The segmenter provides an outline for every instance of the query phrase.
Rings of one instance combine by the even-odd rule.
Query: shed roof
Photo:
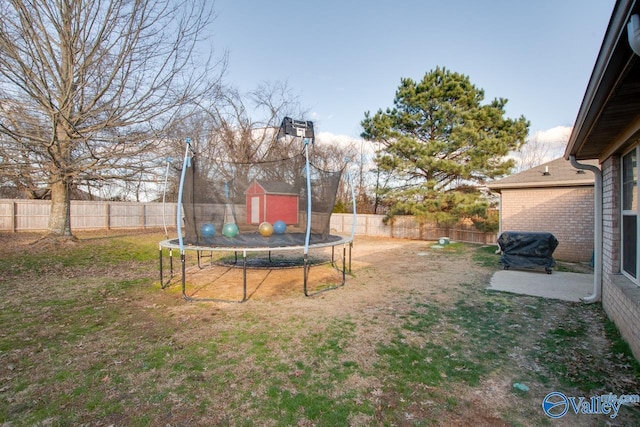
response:
[[[295,188],[291,185],[285,182],[277,181],[270,181],[256,180],[256,183],[262,187],[265,191],[265,193],[270,194],[293,195],[297,195]]]
[[[594,186],[594,175],[590,172],[576,169],[568,161],[563,158],[559,158],[499,180],[487,184],[488,188],[497,191],[504,189],[523,188],[560,187],[583,186]],[[590,160],[582,163],[597,166],[598,162],[594,160]]]

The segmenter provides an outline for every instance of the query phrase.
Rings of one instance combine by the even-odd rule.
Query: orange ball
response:
[[[273,226],[268,222],[262,222],[259,226],[259,233],[264,237],[268,237],[272,235],[273,233]]]

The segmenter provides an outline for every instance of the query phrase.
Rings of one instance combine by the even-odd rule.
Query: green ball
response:
[[[232,223],[228,223],[223,226],[222,234],[224,235],[224,236],[232,238],[237,236],[239,232],[239,230],[236,224]]]

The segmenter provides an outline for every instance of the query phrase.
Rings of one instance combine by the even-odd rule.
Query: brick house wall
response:
[[[603,275],[607,276],[613,274],[620,274],[620,244],[621,240],[620,229],[620,156],[611,156],[602,165],[602,178],[603,192],[602,196],[603,212],[602,224],[603,232]]]
[[[616,325],[621,335],[629,345],[636,359],[640,360],[640,311],[640,288],[620,273],[620,244],[621,240],[620,217],[620,156],[611,156],[602,164],[603,180],[603,261],[602,305],[607,315]]]
[[[617,0],[615,4],[588,84],[563,156],[566,160],[572,158],[582,162],[599,161],[603,181],[602,214],[602,305],[608,316],[616,325],[622,336],[629,344],[636,358],[640,361],[640,288],[636,282],[621,272],[621,247],[623,236],[621,230],[621,156],[630,149],[636,149],[640,141],[640,121],[638,117],[640,105],[640,53],[629,40],[629,17],[640,14],[640,2],[633,0]]]
[[[502,189],[501,202],[501,231],[533,231],[550,232],[555,235],[560,243],[554,253],[554,258],[564,261],[575,262],[587,262],[591,260],[594,247],[593,235],[594,225],[594,193],[593,186],[526,188]]]

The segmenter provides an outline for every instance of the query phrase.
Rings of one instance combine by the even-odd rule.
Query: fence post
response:
[[[179,211],[182,208],[176,203],[174,204],[173,205],[173,211],[172,218],[177,218]],[[177,223],[177,219],[175,224],[176,228],[176,230],[178,225]]]
[[[11,227],[12,233],[15,233],[17,228],[17,217],[16,219],[17,211],[16,203],[17,202],[13,201],[10,204],[10,215]]]
[[[110,206],[109,202],[106,202],[105,205],[105,227],[108,231],[110,228]]]

